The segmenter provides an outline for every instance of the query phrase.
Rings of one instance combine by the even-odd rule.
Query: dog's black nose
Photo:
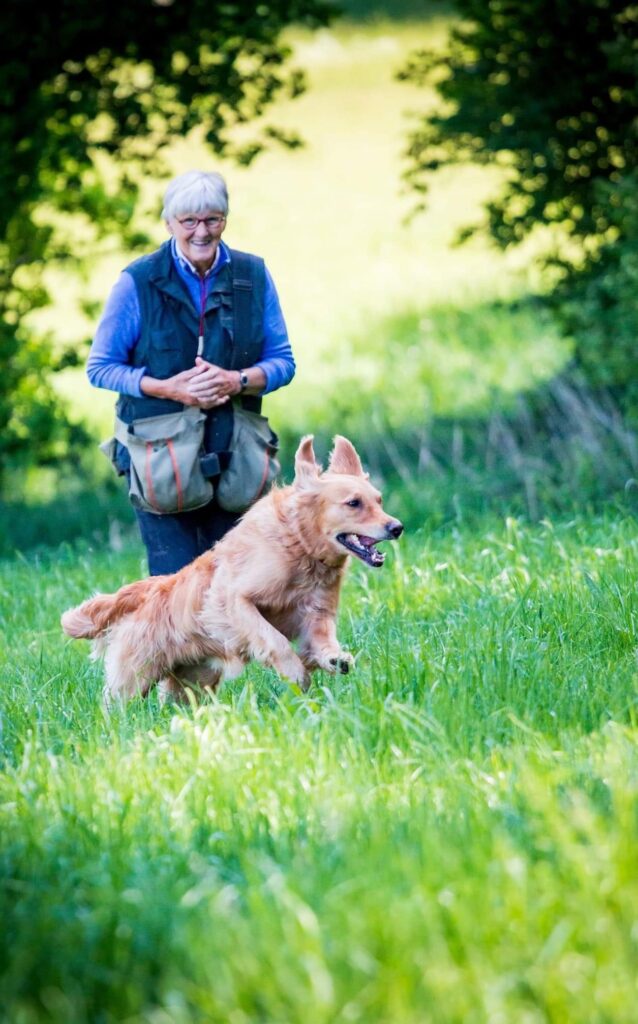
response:
[[[392,522],[387,524],[386,529],[388,533],[392,538],[396,539],[401,536],[404,529],[403,524],[397,520],[393,520]]]

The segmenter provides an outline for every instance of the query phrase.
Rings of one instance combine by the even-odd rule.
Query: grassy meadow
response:
[[[514,519],[469,530],[418,531],[405,538],[380,572],[353,565],[342,603],[341,635],[358,657],[353,676],[322,679],[302,698],[256,666],[199,711],[160,709],[154,698],[136,701],[106,721],[99,708],[100,667],[88,661],[88,644],[62,641],[58,613],[94,587],[109,589],[140,573],[137,551],[110,553],[70,547],[4,566],[2,595],[2,775],[0,779],[2,1020],[9,1022],[333,1022],[635,1022],[638,804],[638,754],[636,749],[638,528],[632,518],[617,515],[527,526]]]
[[[305,135],[307,148],[291,154],[269,153],[249,169],[227,168],[232,207],[228,241],[264,254],[279,287],[299,365],[294,383],[267,404],[288,456],[299,433],[316,432],[323,461],[331,433],[343,431],[364,451],[390,511],[405,517],[408,528],[380,571],[352,565],[340,608],[340,638],[356,655],[355,671],[347,677],[320,676],[305,697],[255,665],[201,708],[161,708],[154,695],[105,717],[100,708],[102,666],[89,659],[89,644],[65,640],[59,614],[96,590],[109,591],[147,572],[126,502],[114,489],[0,510],[0,1023],[9,1024],[628,1024],[637,1021],[638,891],[638,722],[638,523],[633,512],[635,445],[604,409],[590,409],[576,392],[556,392],[556,406],[579,424],[584,464],[550,457],[553,440],[530,456],[502,419],[563,367],[570,347],[526,296],[530,251],[500,256],[478,241],[460,250],[451,246],[456,229],[476,215],[495,178],[468,166],[436,182],[427,214],[406,223],[411,200],[399,187],[406,109],[434,103],[434,96],[399,85],[393,76],[411,47],[443,37],[445,18],[344,24],[315,36],[292,35],[298,62],[308,69],[310,92],[271,116]],[[61,386],[101,435],[109,428],[113,396],[91,392],[78,373],[68,373]],[[62,279],[48,328],[83,339],[92,325],[72,310],[78,293]],[[118,252],[96,260],[83,297],[102,300],[127,256]],[[191,139],[171,150],[175,172],[210,161]],[[149,184],[148,211],[158,198]]]

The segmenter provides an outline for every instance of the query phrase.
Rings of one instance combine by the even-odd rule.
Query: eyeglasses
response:
[[[176,218],[181,227],[188,231],[194,230],[198,227],[199,223],[204,223],[209,230],[213,230],[219,227],[226,218],[222,215],[215,215],[207,218],[187,217],[182,219]]]

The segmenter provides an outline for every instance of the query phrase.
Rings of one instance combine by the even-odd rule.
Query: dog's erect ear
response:
[[[313,446],[313,435],[306,435],[301,441],[298,447],[295,457],[295,484],[301,484],[308,483],[318,478],[321,468],[316,461]]]
[[[352,443],[346,438],[340,435],[336,435],[334,439],[334,446],[329,460],[328,471],[335,473],[362,476],[368,479],[368,475],[364,471],[360,459]]]

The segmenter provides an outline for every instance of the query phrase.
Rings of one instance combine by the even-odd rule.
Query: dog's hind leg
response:
[[[141,666],[136,662],[134,654],[127,645],[116,639],[108,646],[105,657],[105,683],[103,693],[103,706],[107,711],[118,701],[123,703],[136,695],[146,696],[154,681],[148,666]]]
[[[187,688],[183,685],[181,681],[171,674],[164,677],[158,683],[158,693],[160,704],[164,704],[169,702],[177,704],[188,704],[188,699]]]
[[[214,658],[209,661],[193,665],[177,665],[160,682],[158,686],[161,703],[170,700],[180,703],[188,703],[188,691],[196,693],[214,692],[219,685],[222,677],[222,664]]]

